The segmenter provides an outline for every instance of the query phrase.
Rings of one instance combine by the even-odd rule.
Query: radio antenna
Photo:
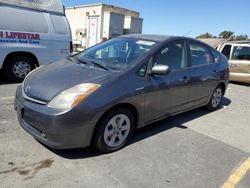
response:
[[[189,31],[182,36],[184,37],[191,33],[193,31],[191,30]]]

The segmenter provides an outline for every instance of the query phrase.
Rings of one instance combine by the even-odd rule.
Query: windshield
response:
[[[147,41],[138,39],[126,38],[115,38],[99,44],[80,53],[75,56],[79,61],[84,61],[97,63],[98,64],[109,69],[120,70],[125,68],[131,65],[136,62],[135,60],[142,56],[150,50],[155,44],[155,42],[151,41]]]

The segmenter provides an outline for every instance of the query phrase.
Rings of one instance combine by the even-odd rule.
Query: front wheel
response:
[[[6,64],[5,69],[5,74],[8,79],[13,82],[22,82],[26,76],[27,76],[29,72],[36,68],[36,64],[35,64],[34,60],[28,57],[22,56],[12,57]]]
[[[222,87],[223,86],[218,86],[214,91],[207,106],[206,105],[206,109],[210,111],[214,111],[218,109],[221,105],[222,100],[224,92],[224,91]]]
[[[133,132],[135,123],[135,119],[133,113],[128,109],[124,108],[120,108],[115,110],[114,110],[107,113],[97,126],[96,132],[94,138],[94,146],[100,151],[104,153],[108,153],[116,151],[120,149],[126,145],[131,137],[131,136]]]

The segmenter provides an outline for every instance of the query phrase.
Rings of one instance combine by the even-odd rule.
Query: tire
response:
[[[111,111],[106,114],[101,120],[97,126],[94,137],[93,143],[96,149],[103,153],[109,153],[114,152],[121,149],[122,148],[127,144],[131,137],[133,133],[135,125],[135,118],[133,114],[129,109],[125,108],[118,108],[116,109]]]
[[[29,72],[36,68],[36,64],[34,60],[34,59],[24,56],[17,56],[12,58],[5,64],[4,70],[6,78],[12,82],[22,82]]]
[[[224,92],[224,90],[222,86],[218,86],[213,92],[213,93],[210,99],[208,105],[207,103],[206,109],[209,111],[214,111],[220,108],[221,107],[221,103],[223,98]]]

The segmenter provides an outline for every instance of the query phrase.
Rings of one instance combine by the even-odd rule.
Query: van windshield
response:
[[[84,51],[83,52],[76,55],[75,58],[81,61],[94,62],[99,64],[110,69],[119,70],[123,69],[131,65],[136,62],[135,60],[147,53],[156,43],[156,42],[137,39],[127,38],[115,38],[99,44]]]
[[[34,9],[44,11],[54,12],[64,14],[64,8],[61,0],[0,0],[0,4],[1,3],[9,5],[17,6],[21,7]]]

